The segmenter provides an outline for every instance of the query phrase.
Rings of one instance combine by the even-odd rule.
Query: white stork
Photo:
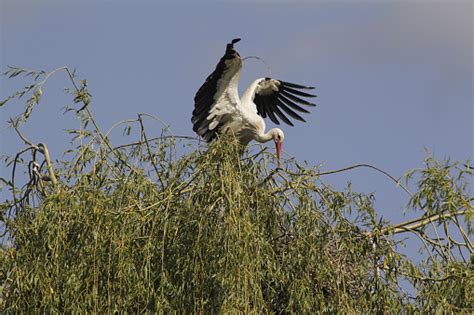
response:
[[[241,144],[247,145],[252,139],[262,143],[272,140],[275,142],[278,160],[280,159],[281,145],[284,139],[284,132],[278,128],[274,128],[265,133],[265,123],[263,118],[269,117],[275,123],[279,125],[278,117],[288,125],[293,126],[292,122],[286,117],[285,113],[295,119],[305,122],[305,120],[294,111],[310,113],[294,102],[311,107],[316,105],[300,98],[301,97],[316,97],[301,90],[314,88],[286,82],[269,78],[260,78],[252,82],[243,95],[239,98],[238,83],[242,66],[242,60],[239,54],[233,47],[241,39],[234,39],[227,45],[225,54],[220,60],[215,69],[207,78],[194,97],[195,107],[192,118],[193,130],[207,142],[212,141],[218,133],[233,133],[239,140]]]

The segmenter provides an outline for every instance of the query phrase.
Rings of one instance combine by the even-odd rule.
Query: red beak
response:
[[[278,161],[280,161],[281,152],[282,142],[275,142],[276,148],[276,150]]]

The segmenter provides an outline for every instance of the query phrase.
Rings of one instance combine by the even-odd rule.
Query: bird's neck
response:
[[[267,132],[268,133],[257,134],[256,140],[261,143],[264,143],[269,141],[273,139],[274,137],[273,133],[274,133],[273,129],[272,129]]]

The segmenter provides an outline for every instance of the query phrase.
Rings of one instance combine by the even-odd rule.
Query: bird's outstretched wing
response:
[[[242,66],[242,61],[239,54],[234,48],[234,44],[241,40],[235,39],[227,44],[225,55],[221,58],[214,71],[209,75],[204,83],[197,92],[194,98],[195,106],[191,120],[193,124],[193,130],[208,142],[215,138],[217,132],[226,121],[226,115],[230,115],[235,110],[239,101],[238,88],[238,83]]]
[[[305,122],[305,120],[298,114],[295,111],[306,113],[310,112],[296,103],[306,106],[316,106],[316,105],[301,98],[316,97],[316,95],[311,94],[301,91],[302,90],[314,89],[314,87],[309,87],[270,78],[265,78],[260,81],[255,89],[254,102],[257,108],[258,114],[264,118],[269,117],[274,123],[279,124],[279,118],[288,125],[293,126],[293,123],[288,119],[287,115],[299,121]]]

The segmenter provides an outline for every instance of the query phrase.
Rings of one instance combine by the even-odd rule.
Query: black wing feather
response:
[[[265,106],[263,103],[262,97],[260,95],[256,94],[254,100],[255,103],[257,103],[261,104],[261,106],[257,106],[257,112],[261,117],[266,118],[267,116]]]
[[[285,96],[293,101],[301,104],[310,106],[314,106],[314,104],[310,102],[309,102],[291,94],[284,90],[283,90],[279,93],[281,93],[281,96]]]
[[[287,115],[294,119],[304,122],[306,121],[298,114],[294,111],[309,113],[309,111],[295,103],[307,106],[317,106],[301,97],[315,97],[316,95],[311,94],[300,91],[302,89],[314,89],[314,87],[310,87],[269,78],[266,78],[259,82],[259,86],[256,90],[254,101],[258,114],[264,118],[269,117],[275,124],[279,124],[278,118],[290,126],[294,126],[292,122],[288,119]]]
[[[208,142],[214,139],[221,126],[218,126],[212,130],[207,129],[210,123],[211,122],[206,119],[212,106],[214,103],[214,97],[218,88],[218,82],[219,80],[227,70],[226,60],[240,57],[239,53],[234,49],[233,45],[241,39],[235,39],[227,44],[225,53],[216,66],[215,70],[207,77],[203,85],[199,89],[195,95],[194,99],[195,107],[192,114],[193,131],[196,132]],[[200,134],[197,130],[201,129]]]
[[[287,124],[291,126],[295,126],[294,125],[281,111],[277,105],[274,105],[273,108],[278,117]]]
[[[278,98],[291,108],[296,110],[300,112],[307,113],[309,113],[310,112],[296,104],[289,99],[282,95],[279,95]]]
[[[284,91],[291,93],[295,95],[298,95],[304,97],[316,97],[316,95],[311,94],[307,93],[291,88],[287,86],[283,85],[284,87]]]
[[[279,107],[280,107],[289,115],[293,118],[303,122],[306,122],[303,118],[296,113],[281,101],[280,99],[276,98],[275,102],[277,103]]]
[[[292,88],[303,89],[314,89],[314,87],[309,87],[297,84],[287,82],[279,80],[280,84],[284,85],[282,86],[294,87]]]
[[[278,125],[280,124],[278,120],[275,116],[273,111],[272,110],[268,110],[267,112],[268,116],[274,123]]]

